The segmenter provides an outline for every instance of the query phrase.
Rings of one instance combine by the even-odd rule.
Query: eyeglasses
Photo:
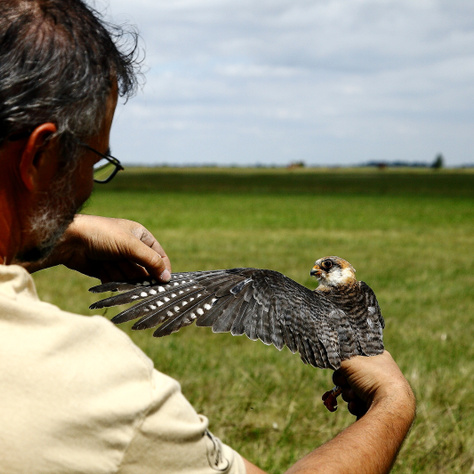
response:
[[[84,147],[98,155],[103,158],[94,165],[93,172],[93,178],[94,182],[98,183],[103,184],[110,182],[120,170],[124,170],[124,168],[121,164],[119,160],[112,156],[108,154],[104,154],[100,152],[92,147],[82,142],[78,143]]]

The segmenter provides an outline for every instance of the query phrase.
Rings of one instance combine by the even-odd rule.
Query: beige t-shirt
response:
[[[182,394],[176,381],[154,369],[152,361],[119,329],[103,317],[87,317],[65,312],[54,306],[39,300],[31,276],[20,266],[0,266],[0,472],[16,473],[129,473],[245,473],[242,457],[207,431],[208,422],[205,417],[198,415]]]

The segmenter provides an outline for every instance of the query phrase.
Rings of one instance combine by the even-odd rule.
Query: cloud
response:
[[[369,159],[431,161],[437,152],[444,152],[448,165],[472,161],[474,113],[471,107],[474,79],[474,3],[457,0],[261,0],[133,0],[111,0],[107,13],[119,22],[126,18],[138,26],[147,50],[147,83],[143,92],[120,112],[113,137],[130,162],[157,162],[280,163],[301,160],[311,163],[360,163]]]

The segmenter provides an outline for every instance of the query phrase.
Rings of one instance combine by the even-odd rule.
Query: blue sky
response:
[[[138,28],[146,54],[146,84],[130,102],[118,108],[111,141],[112,153],[128,164],[154,164],[283,165],[302,160],[308,165],[350,165],[372,161],[406,161],[431,163],[438,153],[443,153],[447,167],[474,162],[474,2],[470,0],[95,0],[94,6],[114,22],[135,24]]]

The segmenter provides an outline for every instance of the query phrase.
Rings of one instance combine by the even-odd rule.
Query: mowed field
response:
[[[392,472],[463,473],[474,470],[474,261],[474,173],[470,171],[397,170],[225,169],[159,169],[128,169],[106,186],[97,186],[86,213],[134,219],[149,227],[167,251],[175,271],[199,270],[248,266],[275,269],[313,289],[317,282],[308,275],[315,259],[328,255],[339,255],[354,264],[358,278],[368,283],[376,293],[386,321],[385,344],[412,385],[418,400],[416,421]],[[209,329],[192,326],[166,338],[154,339],[151,332],[133,332],[125,325],[121,326],[154,361],[158,369],[180,380],[184,393],[200,413],[209,417],[211,431],[255,463],[272,473],[280,473],[305,454],[326,441],[354,420],[342,404],[336,413],[329,413],[321,403],[321,394],[331,386],[331,371],[304,366],[298,355],[240,337],[212,333]],[[88,306],[97,298],[86,290],[97,281],[58,267],[35,275],[40,296],[70,311],[91,315]],[[111,308],[103,313],[108,319],[118,312]]]

